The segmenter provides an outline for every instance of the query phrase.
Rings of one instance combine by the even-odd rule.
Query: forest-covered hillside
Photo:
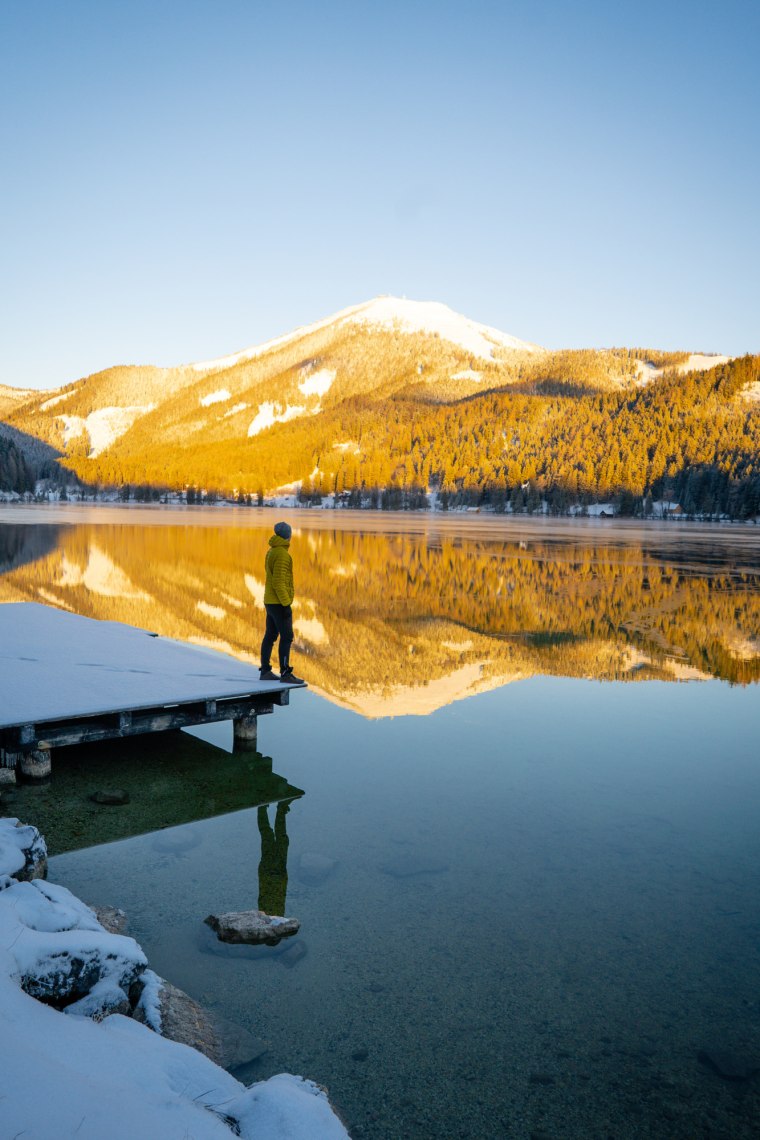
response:
[[[437,492],[440,506],[483,505],[498,510],[566,510],[612,500],[623,513],[646,513],[653,503],[678,504],[688,514],[751,517],[760,510],[760,356],[732,360],[640,348],[551,352],[467,320],[443,306],[385,298],[351,309],[264,345],[212,361],[169,369],[125,365],[86,377],[52,393],[6,393],[0,413],[33,474],[59,455],[65,472],[89,487],[142,488],[143,495],[165,489],[191,495],[215,492],[245,500],[291,487],[309,502],[337,492],[356,506],[411,507],[425,505],[428,492]],[[7,456],[4,468],[5,488],[27,486],[17,456]]]
[[[388,396],[353,396],[318,414],[274,425],[254,438],[209,439],[199,433],[157,444],[144,431],[126,434],[120,447],[95,458],[72,457],[69,464],[82,480],[104,484],[149,484],[181,489],[189,484],[234,495],[251,494],[301,481],[303,496],[317,497],[334,491],[354,494],[378,505],[400,506],[419,503],[419,491],[436,488],[444,504],[489,504],[496,509],[537,509],[542,498],[557,512],[577,504],[616,499],[623,512],[647,511],[649,501],[679,502],[685,512],[751,517],[760,511],[760,405],[747,396],[760,381],[760,357],[745,357],[705,372],[679,373],[673,369],[645,387],[599,385],[596,356],[587,370],[583,354],[566,354],[563,369],[548,358],[546,375],[539,369],[507,386],[446,401],[416,385]]]

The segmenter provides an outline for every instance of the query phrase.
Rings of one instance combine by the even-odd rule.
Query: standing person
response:
[[[292,608],[294,589],[291,557],[289,553],[289,545],[292,532],[290,525],[285,522],[278,522],[274,527],[274,533],[269,540],[269,548],[265,561],[266,576],[264,602],[267,616],[265,633],[261,647],[261,659],[260,680],[279,681],[290,684],[305,684],[303,680],[295,675],[289,661],[289,655],[293,639]],[[271,667],[271,652],[279,637],[279,654],[280,676],[275,675]]]

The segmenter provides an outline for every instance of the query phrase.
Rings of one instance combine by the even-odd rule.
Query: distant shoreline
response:
[[[698,544],[729,539],[738,544],[760,548],[760,528],[755,522],[686,520],[682,518],[647,519],[633,518],[495,514],[490,511],[435,510],[395,511],[295,506],[240,506],[226,503],[201,505],[96,502],[0,503],[0,523],[58,525],[108,524],[217,526],[222,525],[253,529],[268,524],[277,517],[288,517],[296,530],[331,529],[412,534],[465,535],[469,538],[559,541],[622,543],[641,541],[680,545],[687,541]]]

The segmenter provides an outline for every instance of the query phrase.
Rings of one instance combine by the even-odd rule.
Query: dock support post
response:
[[[49,746],[43,742],[39,742],[37,749],[22,753],[20,759],[20,773],[26,780],[38,780],[47,779],[51,774],[51,751]]]
[[[0,787],[10,785],[16,783],[15,756],[0,748]]]
[[[257,717],[256,713],[250,713],[233,721],[234,748],[239,751],[256,751],[257,743]]]

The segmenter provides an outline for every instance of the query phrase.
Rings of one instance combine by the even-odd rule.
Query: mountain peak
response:
[[[543,351],[539,346],[525,342],[511,335],[473,321],[440,302],[430,301],[417,301],[389,296],[380,296],[347,312],[346,319],[353,322],[398,329],[403,332],[432,334],[457,345],[481,359],[493,359],[493,348],[499,348],[532,353]]]
[[[292,341],[329,327],[349,323],[400,331],[404,333],[420,333],[437,336],[459,346],[472,355],[485,360],[493,359],[493,350],[497,348],[532,353],[545,351],[538,346],[474,321],[456,312],[441,302],[412,300],[390,296],[379,296],[371,300],[342,310],[316,323],[296,328],[291,332],[263,343],[214,360],[194,363],[189,367],[198,372],[219,371],[265,354]]]

